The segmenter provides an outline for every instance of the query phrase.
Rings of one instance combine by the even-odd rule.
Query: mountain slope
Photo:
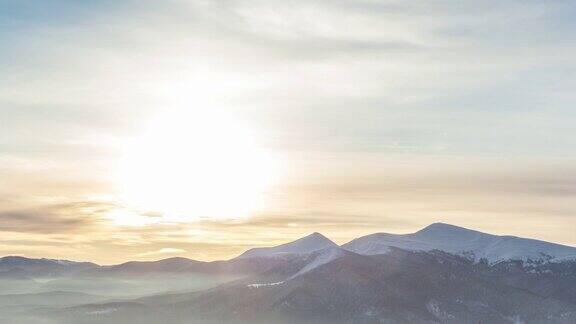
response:
[[[486,280],[495,281],[523,289],[548,298],[551,298],[575,305],[576,305],[576,261],[528,263],[521,261],[504,261],[491,266],[478,264],[479,271],[484,276]]]
[[[418,253],[394,249],[385,256],[364,256],[348,252],[297,276],[290,276],[272,285],[255,286],[246,284],[247,280],[231,285],[226,285],[194,296],[188,301],[181,301],[172,306],[186,318],[191,316],[220,321],[239,319],[249,322],[254,321],[292,323],[475,323],[514,323],[514,319],[528,323],[572,323],[576,318],[576,307],[542,297],[524,290],[494,282],[489,282],[474,274],[474,264],[466,259],[442,253]],[[252,279],[268,282],[286,274],[283,269],[276,269]]]
[[[400,235],[396,234],[378,233],[358,238],[342,246],[344,249],[361,254],[372,255],[388,253],[391,246],[414,251],[424,251],[439,250],[455,254],[468,256],[476,260],[485,259],[492,263],[504,260],[548,260],[553,261],[576,260],[576,248],[542,241],[511,236],[497,236],[442,223],[435,223],[415,233]]]
[[[446,324],[477,323],[511,324],[516,323],[546,323],[567,324],[576,322],[576,305],[571,305],[496,281],[488,281],[478,270],[481,265],[464,258],[437,251],[431,252],[414,252],[393,248],[385,255],[366,256],[346,251],[338,252],[331,248],[305,256],[295,257],[290,263],[273,268],[261,274],[196,293],[156,296],[125,303],[90,305],[59,311],[54,314],[65,323],[154,323],[161,315],[164,323],[280,323],[297,324],[352,323],[408,323],[423,324],[442,323]],[[143,314],[157,314],[148,321]]]

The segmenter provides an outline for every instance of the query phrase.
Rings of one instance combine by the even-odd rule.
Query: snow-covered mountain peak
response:
[[[289,244],[295,247],[307,249],[310,248],[316,251],[320,247],[324,248],[325,247],[334,246],[338,246],[336,244],[326,237],[318,232],[313,233],[308,235],[285,245]]]
[[[324,235],[318,232],[314,232],[300,239],[312,237],[327,239]]]
[[[437,222],[431,224],[416,232],[421,235],[453,235],[457,234],[470,235],[479,235],[477,234],[486,235],[491,235],[473,230],[453,225],[445,223]]]
[[[239,256],[239,258],[258,257],[264,257],[279,256],[287,254],[300,254],[314,252],[329,247],[338,247],[338,245],[319,233],[315,232],[311,234],[291,242],[277,246],[251,249]]]
[[[352,241],[342,246],[347,250],[361,254],[371,255],[388,253],[391,247],[415,251],[422,251],[439,250],[454,254],[464,255],[478,260],[483,258],[491,262],[496,262],[504,260],[565,260],[569,259],[576,260],[576,248],[547,242],[510,236],[498,236],[443,223],[434,223],[414,233],[408,234],[391,234],[381,233],[365,236]]]
[[[457,245],[464,242],[473,241],[491,240],[497,236],[449,224],[441,223],[434,223],[430,225],[412,234],[411,234],[414,238],[418,238],[424,240],[431,240],[437,242],[449,243]]]

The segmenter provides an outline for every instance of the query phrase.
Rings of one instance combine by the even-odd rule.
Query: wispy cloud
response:
[[[77,202],[54,204],[46,204],[34,207],[30,207],[25,209],[9,210],[0,211],[0,231],[9,232],[34,233],[59,234],[81,232],[97,228],[102,217],[106,212],[114,208],[112,204],[99,202],[84,202]]]

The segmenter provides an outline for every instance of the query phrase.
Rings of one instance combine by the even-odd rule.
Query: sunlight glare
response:
[[[161,213],[163,222],[184,222],[202,219],[237,219],[249,216],[263,205],[263,196],[277,178],[278,172],[277,165],[269,152],[259,147],[253,132],[239,121],[224,113],[207,110],[192,109],[175,111],[164,114],[155,119],[143,136],[129,145],[127,153],[122,162],[121,183],[125,201],[143,210]]]

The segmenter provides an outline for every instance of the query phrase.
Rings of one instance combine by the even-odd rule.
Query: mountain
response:
[[[207,262],[178,257],[152,261],[132,261],[116,265],[99,267],[90,269],[77,273],[77,276],[92,277],[145,278],[149,278],[168,275],[173,276],[207,275],[218,276],[242,276],[251,275],[262,272],[272,267],[288,262],[289,261],[281,258],[258,257],[244,258],[237,258],[229,260],[223,260]]]
[[[486,270],[492,266],[440,251],[420,252],[408,251],[392,247],[387,254],[368,256],[331,248],[293,257],[290,263],[270,269],[266,272],[199,292],[179,294],[160,295],[131,301],[88,305],[58,310],[48,315],[62,323],[157,323],[160,317],[163,323],[286,323],[290,324],[359,323],[443,323],[447,324],[478,323],[510,324],[515,323],[549,323],[566,324],[576,322],[576,305],[550,298],[494,280],[488,280]]]
[[[366,256],[344,251],[336,254],[331,250],[315,252],[316,257],[304,258],[291,269],[283,267],[272,269],[260,275],[193,295],[186,301],[180,301],[172,305],[181,318],[199,317],[211,321],[241,320],[245,322],[310,323],[525,323],[571,323],[576,321],[576,306],[552,299],[496,281],[489,281],[478,270],[482,266],[465,258],[441,252],[413,252],[392,248],[387,255]],[[326,262],[318,263],[318,257],[332,255]]]
[[[258,248],[250,249],[242,254],[237,258],[272,257],[290,255],[308,253],[330,247],[337,247],[338,245],[319,233],[315,232],[305,237],[299,239],[292,242],[273,247]]]
[[[397,234],[377,233],[355,239],[341,247],[360,254],[371,255],[388,253],[391,247],[395,247],[415,251],[424,251],[439,250],[453,254],[464,255],[478,261],[485,258],[490,264],[506,260],[542,260],[553,261],[576,260],[576,248],[537,240],[521,238],[513,236],[497,236],[447,224],[435,223],[415,233],[409,234]]]
[[[143,275],[155,273],[179,273],[188,271],[189,269],[201,267],[205,262],[198,261],[180,257],[175,257],[173,258],[169,258],[156,261],[131,261],[116,265],[94,268],[84,272],[83,274],[93,274],[116,275],[120,274],[131,275]]]
[[[172,274],[208,273],[253,275],[287,262],[289,258],[329,248],[338,248],[337,244],[319,233],[313,233],[294,241],[273,247],[256,248],[248,250],[234,259],[208,262],[198,261],[179,257],[153,261],[133,261],[111,266],[100,266],[94,263],[49,259],[35,259],[17,256],[0,257],[0,278],[22,279],[37,278],[50,278],[62,276],[122,276],[127,277]],[[389,253],[391,246],[412,251],[425,251],[440,250],[445,252],[469,257],[477,261],[484,259],[491,263],[511,260],[536,261],[540,260],[558,262],[568,260],[576,260],[576,248],[547,242],[510,236],[499,236],[442,223],[435,223],[419,231],[409,234],[397,234],[377,233],[355,239],[342,246],[343,249],[363,255],[373,255]]]
[[[292,242],[273,247],[252,249],[233,259],[209,262],[178,258],[103,266],[45,259],[5,258],[0,265],[0,286],[5,294],[21,291],[44,292],[40,294],[12,295],[0,299],[0,322],[23,324],[113,324],[117,323],[138,324],[166,323],[171,324],[255,323],[304,324],[346,323],[433,324],[479,323],[516,324],[544,323],[571,324],[576,322],[576,248],[510,236],[497,236],[437,222],[413,234],[400,235],[379,233],[359,238],[340,247],[317,232]]]
[[[47,258],[37,259],[15,256],[7,256],[0,258],[0,273],[3,272],[17,271],[19,274],[32,277],[57,277],[75,272],[98,267],[96,264],[88,262],[78,262],[65,260],[45,259]]]

